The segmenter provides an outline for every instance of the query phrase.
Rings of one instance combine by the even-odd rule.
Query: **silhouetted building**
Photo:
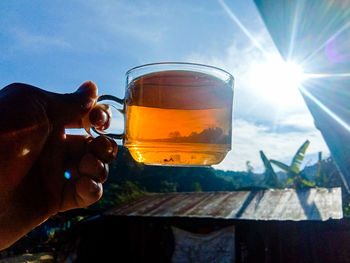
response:
[[[203,252],[212,249],[212,254],[234,256],[235,262],[347,262],[350,257],[350,222],[342,217],[341,193],[340,188],[326,189],[320,188],[298,191],[291,189],[277,190],[234,192],[180,193],[152,194],[119,208],[113,209],[100,216],[83,222],[69,232],[65,246],[61,248],[63,257],[70,257],[75,262],[171,262],[178,259],[173,257],[179,252],[184,261],[191,262],[189,258],[203,259]],[[222,241],[214,240],[217,236]],[[200,250],[200,245],[206,249]]]

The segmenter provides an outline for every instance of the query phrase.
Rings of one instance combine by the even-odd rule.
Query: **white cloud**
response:
[[[278,133],[270,132],[270,127],[254,124],[240,119],[233,122],[233,136],[232,149],[223,162],[215,167],[215,168],[227,170],[246,170],[246,161],[250,161],[257,171],[262,171],[263,166],[259,153],[260,149],[264,151],[268,158],[284,161],[289,161],[291,158],[306,139],[308,139],[311,143],[307,151],[307,155],[314,155],[320,151],[324,152],[324,156],[328,155],[329,151],[322,138],[321,134],[315,129],[311,129],[306,132],[300,132]]]
[[[16,40],[14,43],[18,45],[22,48],[24,48],[32,50],[32,51],[37,50],[41,51],[42,49],[55,47],[60,48],[70,48],[71,46],[69,42],[62,38],[54,35],[46,35],[33,33],[23,30],[25,29],[13,28],[11,31]]]
[[[300,113],[290,114],[281,120],[280,121],[280,125],[282,126],[295,127],[295,128],[300,130],[311,131],[315,129],[313,117],[312,119],[312,115],[306,112],[304,113]]]

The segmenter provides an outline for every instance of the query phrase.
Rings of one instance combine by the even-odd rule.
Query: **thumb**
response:
[[[82,128],[82,119],[93,107],[96,103],[98,97],[97,94],[98,92],[97,87],[92,81],[87,81],[81,85],[76,92],[68,94],[60,94],[52,93],[51,96],[50,102],[48,106],[49,110],[48,114],[51,121],[53,125],[57,125],[62,126],[66,128]]]

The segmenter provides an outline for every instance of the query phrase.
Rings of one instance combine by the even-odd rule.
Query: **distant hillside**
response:
[[[257,173],[241,171],[227,171],[219,170],[209,167],[182,167],[148,166],[135,162],[125,147],[119,146],[117,158],[110,166],[110,175],[104,187],[105,193],[101,201],[97,206],[103,204],[103,208],[107,208],[134,199],[147,192],[180,192],[203,191],[226,191],[262,189],[267,189],[263,182],[265,176],[264,173],[257,174]],[[318,164],[306,167],[302,172],[308,179],[316,183],[317,186],[341,186],[338,174],[333,161],[330,159],[322,161],[323,172],[323,176],[316,176],[318,167]],[[287,177],[285,173],[281,172],[277,172],[278,180],[283,184]]]
[[[193,191],[198,190],[198,185],[204,191],[231,191],[241,189],[246,189],[250,187],[259,187],[264,177],[264,174],[259,174],[243,172],[217,170],[210,167],[181,167],[151,166],[140,164],[134,161],[126,148],[120,146],[116,161],[110,166],[110,176],[107,185],[114,183],[121,183],[127,181],[131,181],[135,183],[141,188],[149,192],[165,192],[168,190],[174,190],[179,192],[188,191]]]

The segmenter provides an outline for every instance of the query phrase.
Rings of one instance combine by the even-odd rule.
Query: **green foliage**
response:
[[[266,156],[263,151],[260,151],[260,155],[262,160],[265,167],[265,173],[264,171],[265,176],[263,182],[263,184],[270,188],[281,188],[282,186],[278,179],[276,174],[270,162]]]
[[[199,182],[195,182],[193,185],[193,191],[196,192],[202,192],[202,188],[200,183]]]
[[[118,153],[116,161],[110,165],[110,173],[109,178],[105,184],[107,186],[112,183],[120,185],[126,181],[136,182],[139,187],[145,191],[150,192],[190,192],[194,190],[194,183],[199,183],[201,187],[202,191],[231,191],[236,189],[232,175],[236,178],[241,178],[241,176],[236,176],[241,172],[231,172],[229,176],[224,178],[220,176],[216,170],[210,167],[189,167],[149,166],[137,163],[133,160],[128,151],[125,147],[120,146],[118,149]]]
[[[332,157],[323,160],[321,158],[317,163],[317,170],[314,176],[314,179],[316,186],[321,187],[326,187],[328,188],[342,185],[340,178],[340,175],[335,163]]]
[[[305,185],[309,187],[314,187],[315,185],[315,183],[307,180],[305,179],[301,179],[301,182]]]
[[[287,173],[290,172],[291,168],[287,165],[281,162],[274,160],[270,160],[271,163],[277,166],[285,172]]]
[[[100,210],[104,210],[116,207],[121,205],[138,199],[147,193],[143,190],[142,190],[134,183],[130,181],[126,181],[121,184],[109,184],[107,188],[105,188],[104,194],[100,201],[95,204],[91,208]]]
[[[321,177],[322,160],[322,152],[319,152],[318,155],[317,170],[316,175],[315,173],[315,177]]]
[[[109,208],[123,203],[126,198],[121,198],[125,195],[120,196],[116,194],[121,192],[121,188],[125,186],[125,182],[129,181],[136,185],[141,193],[153,192],[151,193],[182,192],[205,191],[224,191],[245,190],[263,188],[267,187],[261,185],[261,174],[241,172],[216,170],[210,167],[172,167],[148,166],[137,163],[133,160],[128,151],[125,147],[119,146],[118,153],[116,161],[110,165],[110,172],[108,180],[104,185],[105,192],[102,199],[98,202],[98,206],[95,205],[90,208],[100,209]]]
[[[318,155],[318,162],[321,162],[322,160],[322,152],[319,152]]]
[[[246,161],[246,166],[248,174],[252,174],[254,172],[254,168],[251,164],[250,161]]]
[[[345,191],[342,192],[343,196],[342,200],[343,202],[343,209],[344,217],[345,217],[349,218],[350,216],[350,195]]]
[[[300,167],[304,159],[305,153],[307,149],[310,144],[310,141],[306,140],[298,150],[294,156],[292,162],[290,166],[292,171],[297,174],[299,174],[300,170]]]
[[[288,185],[292,184],[294,182],[294,178],[288,177],[290,178],[286,178],[285,184]]]
[[[280,188],[284,186],[281,182],[285,180],[285,185],[292,187],[299,188],[316,186],[323,187],[332,187],[340,185],[339,175],[333,160],[330,158],[323,160],[321,154],[319,162],[311,167],[307,167],[296,175],[291,168],[293,162],[298,164],[299,170],[308,145],[308,143],[304,143],[297,152],[294,160],[290,166],[275,160],[269,160],[261,150],[260,155],[265,167],[264,174],[253,173],[253,167],[249,166],[248,171],[228,171],[216,170],[212,168],[196,167],[170,167],[148,166],[140,164],[134,161],[126,148],[120,146],[118,150],[117,160],[110,165],[110,173],[109,178],[104,185],[104,194],[101,200],[90,208],[103,210],[115,207],[125,203],[139,198],[148,192],[156,193],[206,191],[224,191],[247,190],[257,190],[269,188]],[[286,172],[286,178],[282,175],[275,172],[272,165],[276,165],[281,169]]]
[[[287,176],[287,178],[285,182],[286,187],[287,186],[291,185],[292,188],[296,188],[311,187],[315,186],[315,183],[308,180],[300,172],[300,168],[304,159],[305,153],[310,143],[307,139],[300,147],[295,154],[290,165],[289,166],[279,161],[275,160],[270,160],[271,163],[277,166],[281,169],[286,172]]]
[[[177,192],[177,188],[178,184],[174,182],[170,182],[166,180],[163,180],[162,182],[161,180],[159,192],[167,193],[168,192]]]

